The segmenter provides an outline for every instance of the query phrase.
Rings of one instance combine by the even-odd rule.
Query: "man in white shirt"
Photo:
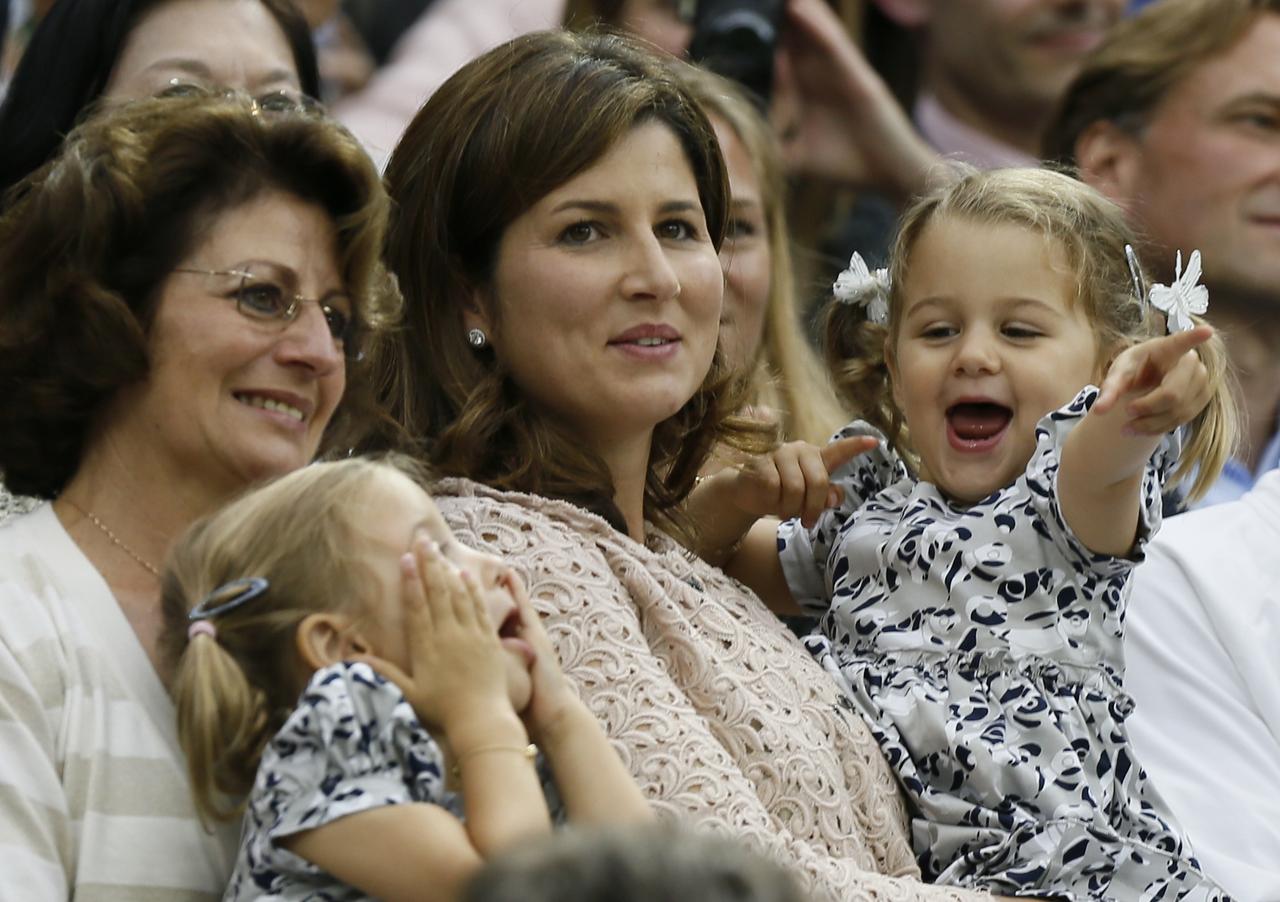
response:
[[[1280,471],[1271,471],[1241,500],[1171,518],[1147,549],[1147,558],[1136,570],[1127,621],[1127,688],[1138,702],[1128,725],[1138,759],[1187,831],[1202,867],[1239,902],[1275,902],[1280,899]]]

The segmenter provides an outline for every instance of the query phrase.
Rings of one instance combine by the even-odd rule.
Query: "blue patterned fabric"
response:
[[[248,804],[237,863],[225,900],[308,900],[312,902],[349,902],[369,898],[276,843],[282,838],[335,821],[344,816],[387,805],[423,802],[440,805],[463,820],[462,796],[445,788],[443,755],[437,743],[424,728],[399,688],[363,663],[341,662],[316,671],[300,698],[297,706],[265,750]],[[546,768],[540,758],[539,769],[553,816],[559,816],[560,805]]]
[[[796,601],[819,616],[819,631],[805,642],[866,719],[913,804],[912,839],[926,880],[1002,893],[1080,900],[1224,899],[1200,870],[1172,818],[1132,756],[1123,724],[1132,704],[1123,690],[1123,619],[1130,575],[1161,518],[1161,483],[1178,458],[1177,437],[1169,436],[1155,452],[1143,478],[1141,523],[1131,558],[1094,554],[1074,535],[1061,513],[1056,483],[1061,444],[1098,395],[1088,386],[1069,405],[1044,417],[1036,427],[1037,447],[1022,477],[970,507],[955,506],[931,484],[917,481],[884,445],[834,475],[846,497],[810,530],[790,520],[778,532],[779,555]],[[842,430],[840,436],[878,433],[860,421]]]

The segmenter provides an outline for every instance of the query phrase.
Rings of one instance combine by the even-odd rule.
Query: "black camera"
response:
[[[694,30],[689,52],[692,60],[743,85],[766,107],[769,100],[773,81],[773,58],[782,25],[784,0],[692,0],[696,5],[692,18]]]

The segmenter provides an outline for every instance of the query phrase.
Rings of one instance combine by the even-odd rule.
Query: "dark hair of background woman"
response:
[[[102,94],[130,32],[141,16],[167,0],[58,0],[38,25],[27,46],[0,109],[0,195],[51,158],[84,111]],[[307,23],[290,0],[259,0],[280,26],[290,46],[303,93],[318,97],[319,79],[314,44]]]

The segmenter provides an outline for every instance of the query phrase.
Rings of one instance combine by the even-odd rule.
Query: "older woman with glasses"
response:
[[[399,296],[378,260],[388,204],[375,170],[355,140],[339,126],[304,112],[265,111],[247,97],[217,97],[144,100],[90,120],[71,135],[63,153],[26,182],[0,222],[0,475],[15,491],[48,501],[0,527],[0,858],[0,898],[47,900],[106,898],[219,899],[232,862],[230,836],[206,833],[193,808],[156,644],[160,620],[159,570],[170,542],[191,522],[258,480],[301,467],[326,448],[346,449],[369,431],[374,419],[362,349],[399,310]]]

